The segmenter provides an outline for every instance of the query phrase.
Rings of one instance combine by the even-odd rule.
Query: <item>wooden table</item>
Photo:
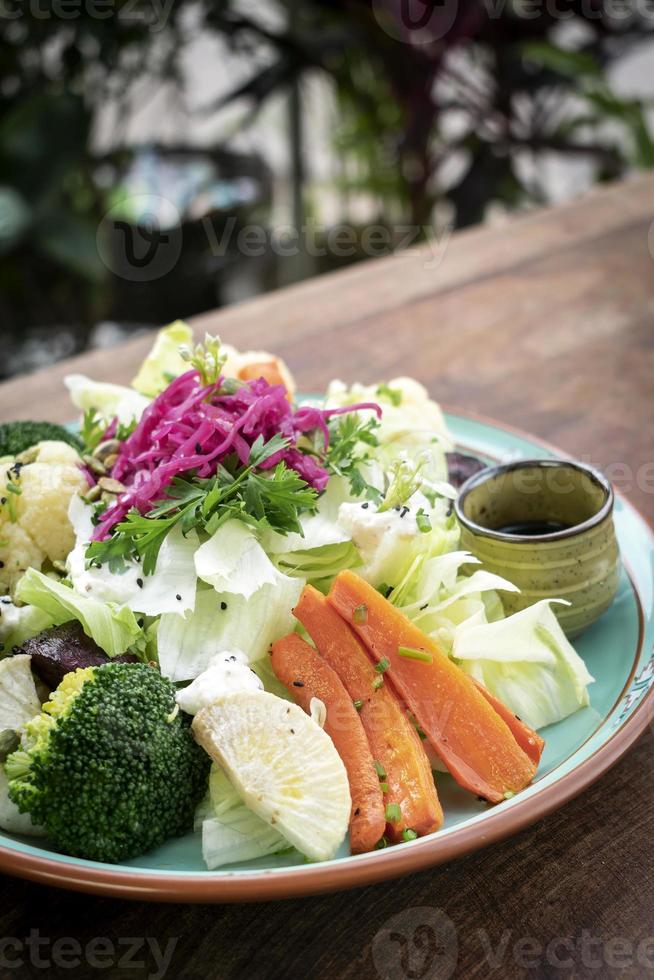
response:
[[[319,390],[333,376],[366,381],[406,374],[419,378],[443,404],[487,415],[526,429],[607,470],[615,482],[650,519],[654,518],[654,230],[654,178],[650,176],[595,192],[571,206],[532,214],[501,227],[478,229],[452,236],[437,263],[426,253],[414,252],[363,264],[195,320],[198,331],[210,330],[241,347],[263,347],[279,352],[294,368],[301,390]],[[76,938],[84,947],[94,937],[109,939],[104,977],[130,977],[158,973],[150,947],[143,946],[132,955],[140,969],[124,962],[129,937],[155,937],[164,948],[175,939],[169,978],[387,978],[379,930],[400,912],[395,928],[410,937],[410,924],[428,926],[439,908],[454,924],[459,944],[456,973],[423,928],[424,946],[393,980],[457,977],[654,976],[654,938],[636,954],[639,942],[654,936],[654,792],[651,730],[625,760],[583,795],[520,836],[445,867],[349,893],[263,906],[155,906],[65,893],[3,878],[1,937]],[[60,379],[73,370],[116,382],[128,382],[150,341],[142,337],[119,348],[95,352],[0,386],[0,419],[41,416],[65,421],[72,413]],[[15,950],[0,943],[0,976],[46,976],[33,959],[47,959],[51,944],[22,953],[23,970],[7,970]],[[97,971],[89,966],[52,968],[52,975],[90,977]]]

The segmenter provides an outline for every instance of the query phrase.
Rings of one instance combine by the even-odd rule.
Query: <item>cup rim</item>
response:
[[[461,487],[454,503],[454,512],[460,524],[473,533],[500,541],[526,545],[542,542],[554,542],[574,537],[591,529],[601,523],[611,514],[614,504],[614,492],[610,483],[602,473],[594,467],[577,461],[555,458],[535,458],[518,460],[508,463],[488,467],[468,478]],[[548,533],[528,536],[509,533],[484,527],[467,517],[463,510],[465,500],[471,491],[491,479],[503,474],[526,468],[564,468],[573,469],[586,475],[602,490],[605,496],[604,502],[596,513],[584,521],[571,527]]]

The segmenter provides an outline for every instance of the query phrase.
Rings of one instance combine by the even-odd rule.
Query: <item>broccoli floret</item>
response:
[[[9,456],[16,456],[40,442],[45,441],[59,441],[67,443],[77,450],[81,451],[82,445],[80,439],[61,425],[47,422],[31,421],[14,421],[0,424],[0,457]]]
[[[85,668],[68,673],[38,716],[27,724],[23,747],[9,756],[4,767],[9,781],[9,796],[22,813],[29,812],[34,822],[43,826],[52,842],[68,855],[114,863],[143,853],[192,828],[195,807],[206,790],[210,760],[190,735],[190,718],[177,710],[173,685],[153,667],[138,663],[114,663]]]

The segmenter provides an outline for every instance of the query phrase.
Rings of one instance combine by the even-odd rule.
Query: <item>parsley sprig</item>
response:
[[[185,535],[193,528],[212,535],[228,520],[236,518],[256,528],[271,528],[281,533],[301,532],[300,515],[315,510],[317,494],[296,472],[281,462],[269,470],[258,469],[263,463],[288,445],[288,440],[276,435],[265,444],[261,436],[252,446],[247,465],[221,465],[215,475],[209,479],[177,478],[167,490],[167,497],[156,503],[148,513],[143,515],[133,508],[114,529],[111,536],[105,541],[92,543],[86,551],[87,562],[97,565],[107,563],[112,571],[120,570],[127,559],[141,560],[145,576],[154,572],[161,545],[173,527],[179,526]]]
[[[323,461],[330,472],[347,479],[354,497],[365,497],[370,500],[377,501],[382,497],[379,491],[366,480],[363,467],[371,459],[370,448],[379,445],[375,431],[380,425],[376,418],[363,419],[357,412],[334,417],[329,421],[330,439],[329,447]]]

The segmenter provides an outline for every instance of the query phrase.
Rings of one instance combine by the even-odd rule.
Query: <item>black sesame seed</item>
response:
[[[295,681],[293,681],[293,686],[297,687],[299,688],[304,687],[304,682],[297,680]]]
[[[361,506],[362,506],[362,509],[366,509],[369,507],[369,503],[368,502],[364,502]]]
[[[139,588],[143,588],[143,579],[141,578],[137,578],[136,583]]]
[[[420,611],[423,611],[428,608],[429,603],[425,603],[425,604],[419,607]]]
[[[290,730],[291,734],[295,734],[295,731],[292,727]]]
[[[144,624],[144,619],[141,618],[137,620],[137,625],[141,628],[143,628]]]
[[[227,604],[225,601],[221,601],[220,606],[221,610],[225,611],[227,608]]]
[[[4,505],[7,503],[7,498],[3,496],[4,497],[0,498],[0,502],[3,506]]]
[[[360,807],[357,807],[354,812],[354,815],[357,816],[360,814]]]
[[[177,601],[181,601],[182,600],[182,596],[180,594],[176,594],[176,599]]]
[[[0,568],[4,568],[5,566],[5,562],[0,560]]]
[[[202,447],[200,443],[196,443],[195,449],[196,453],[196,454],[200,454],[202,451]]]

